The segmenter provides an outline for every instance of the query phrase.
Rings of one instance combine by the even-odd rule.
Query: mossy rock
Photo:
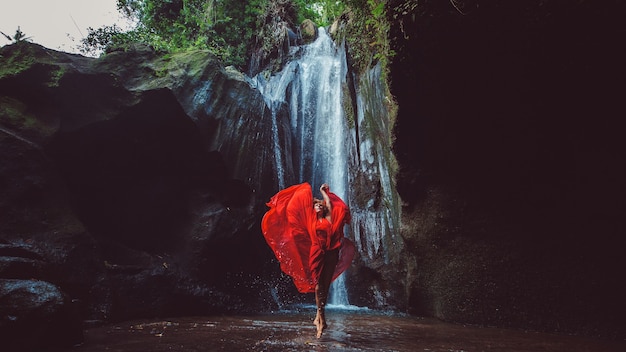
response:
[[[318,35],[318,30],[317,26],[312,20],[308,19],[306,19],[301,23],[300,28],[301,33],[304,43],[310,43],[314,41],[317,37]]]

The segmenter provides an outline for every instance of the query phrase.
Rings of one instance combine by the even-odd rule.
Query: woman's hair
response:
[[[313,205],[317,204],[321,204],[322,206],[322,215],[325,216],[327,215],[328,211],[328,209],[324,201],[320,199],[316,198],[313,198]]]

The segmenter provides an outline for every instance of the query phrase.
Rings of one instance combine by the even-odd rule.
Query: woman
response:
[[[321,336],[327,325],[325,318],[325,309],[330,285],[350,264],[354,256],[354,246],[351,241],[344,237],[343,228],[350,220],[350,213],[346,204],[330,190],[327,184],[323,184],[320,188],[323,200],[313,198],[311,187],[308,183],[302,183],[285,189],[275,194],[267,204],[270,208],[263,218],[261,225],[264,237],[279,261],[281,269],[292,278],[297,289],[302,293],[315,292],[317,311],[314,323],[317,329],[317,338]]]

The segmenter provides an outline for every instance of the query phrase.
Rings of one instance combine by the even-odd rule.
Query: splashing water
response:
[[[300,57],[289,62],[282,71],[265,80],[262,75],[258,75],[251,80],[253,85],[260,90],[272,112],[272,124],[279,186],[283,189],[286,185],[283,155],[292,151],[285,151],[278,141],[278,128],[279,124],[277,111],[284,105],[288,107],[291,130],[293,137],[292,148],[293,167],[296,179],[294,182],[309,182],[315,191],[322,183],[328,183],[332,192],[336,194],[347,202],[347,159],[348,155],[347,148],[348,129],[342,107],[342,84],[344,84],[347,70],[344,47],[337,48],[323,27],[319,28],[318,37],[313,43],[302,47],[303,53]],[[332,283],[329,303],[336,305],[349,305],[343,274]]]

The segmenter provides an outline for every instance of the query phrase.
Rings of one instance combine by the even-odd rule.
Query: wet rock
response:
[[[5,279],[28,279],[30,278],[45,279],[46,277],[45,269],[46,265],[41,255],[35,252],[29,247],[9,244],[0,244],[0,278]]]
[[[0,256],[0,278],[10,279],[21,278],[41,278],[45,276],[41,273],[44,269],[45,263],[41,261],[27,258],[15,257]]]
[[[218,310],[254,309],[263,298],[261,291],[249,298],[248,286],[261,287],[266,271],[257,263],[267,261],[271,253],[256,250],[264,244],[261,236],[249,239],[259,220],[254,205],[266,201],[266,196],[274,192],[271,176],[264,168],[273,157],[260,147],[269,139],[269,124],[264,101],[259,92],[251,87],[242,74],[224,69],[211,54],[201,51],[182,53],[165,58],[152,50],[138,48],[111,52],[98,60],[47,49],[31,42],[1,47],[0,95],[0,242],[7,245],[1,248],[0,273],[6,278],[43,279],[60,287],[73,299],[80,299],[82,319],[93,321],[150,315],[156,312],[214,312]]]
[[[317,34],[318,28],[318,27],[312,20],[308,19],[307,19],[302,22],[300,26],[300,30],[304,43],[310,43],[314,41],[317,39],[318,33]]]
[[[35,260],[43,260],[43,258],[40,254],[33,250],[33,248],[28,246],[22,245],[14,245],[6,243],[0,243],[0,256],[9,257],[20,257]]]
[[[3,334],[3,350],[12,351],[37,351],[45,347],[49,349],[70,347],[82,343],[83,339],[82,327],[76,302],[72,302],[58,287],[48,282],[35,280],[11,280],[1,279],[0,284],[0,330]]]

